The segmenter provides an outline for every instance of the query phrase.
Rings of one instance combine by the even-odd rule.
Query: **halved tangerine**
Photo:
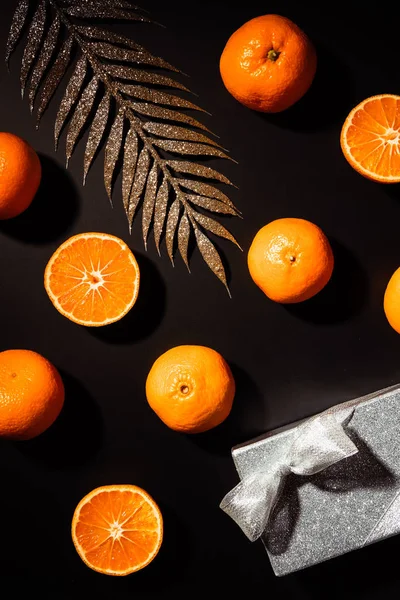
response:
[[[341,134],[341,147],[346,158],[353,168],[366,177],[375,181],[385,183],[400,183],[400,96],[389,94],[383,94],[368,98],[355,107],[349,114],[344,123]]]
[[[84,497],[75,509],[72,522],[72,539],[79,556],[88,567],[100,573],[117,576],[128,575],[145,567],[154,559],[160,548],[163,537],[163,522],[160,510],[149,494],[139,487],[132,485],[109,485],[97,488]]]
[[[137,300],[140,278],[139,267],[133,253],[125,243],[117,237],[103,233],[83,233],[70,238],[59,247],[48,262],[44,278],[45,288],[52,303],[59,312],[75,323],[87,326],[103,326],[117,321],[127,314]]]

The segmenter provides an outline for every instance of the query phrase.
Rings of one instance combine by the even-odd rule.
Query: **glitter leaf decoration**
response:
[[[26,84],[32,64],[40,48],[41,40],[45,29],[46,13],[46,0],[41,0],[34,15],[28,34],[27,41],[23,54],[20,79],[22,97],[24,94]]]
[[[37,117],[37,126],[39,126],[40,120],[58,86],[66,72],[70,60],[73,43],[73,38],[71,35],[64,43],[55,61],[46,78],[42,87],[42,92],[38,102]]]
[[[167,179],[163,177],[163,180],[158,190],[154,210],[156,217],[154,220],[153,230],[155,243],[158,252],[160,255],[160,242],[165,222],[167,211],[169,193]]]
[[[199,228],[195,226],[194,229],[197,244],[204,260],[217,277],[220,279],[223,284],[227,287],[227,283],[225,271],[220,257],[215,247],[212,243],[207,236],[202,233]],[[227,288],[229,293],[229,288]]]
[[[178,230],[178,248],[181,256],[187,268],[190,273],[190,269],[188,259],[188,247],[191,229],[190,222],[185,212],[181,218]]]
[[[59,108],[56,119],[55,128],[55,144],[57,148],[59,138],[61,131],[72,108],[75,104],[77,100],[87,73],[87,61],[85,56],[81,56],[77,62],[73,73],[69,81]]]
[[[144,70],[124,65],[109,64],[105,66],[107,73],[114,77],[122,79],[133,80],[139,83],[147,83],[164,87],[174,88],[180,90],[190,93],[190,90],[182,84],[165,75],[154,73],[150,73]]]
[[[136,63],[140,65],[148,65],[150,66],[179,72],[178,70],[173,68],[169,63],[158,57],[152,55],[140,47],[132,51],[128,49],[119,47],[111,44],[92,43],[92,50],[99,55],[104,58],[129,62]],[[107,71],[110,65],[105,65]]]
[[[202,195],[217,199],[231,207],[234,207],[233,203],[230,200],[221,190],[209,184],[200,181],[185,179],[181,179],[180,182],[181,186],[198,193]]]
[[[147,181],[145,194],[143,203],[142,222],[142,232],[146,250],[147,248],[147,238],[153,215],[156,198],[157,190],[158,169],[156,163],[154,163],[148,177]]]
[[[166,241],[167,251],[171,261],[173,262],[174,250],[174,244],[176,229],[178,224],[180,211],[181,209],[181,202],[177,197],[170,208],[167,219],[166,228]]]
[[[133,111],[142,115],[162,119],[169,121],[183,122],[193,127],[199,128],[208,131],[207,127],[189,115],[150,103],[140,102],[129,102],[127,104]]]
[[[238,215],[236,209],[229,206],[219,200],[216,200],[212,198],[191,194],[186,197],[190,202],[207,210],[213,212],[236,216]]]
[[[121,194],[130,232],[137,213],[141,211],[142,236],[146,249],[151,227],[158,254],[164,237],[168,256],[173,264],[176,248],[190,272],[188,252],[190,240],[195,241],[205,262],[229,291],[222,259],[208,234],[225,239],[240,247],[233,235],[211,215],[242,216],[221,186],[234,185],[224,174],[200,162],[204,159],[231,159],[227,152],[214,138],[207,126],[186,111],[210,114],[182,95],[191,91],[175,77],[182,74],[180,70],[126,36],[99,26],[98,21],[121,21],[152,22],[147,14],[128,0],[19,0],[10,28],[5,55],[7,64],[21,39],[25,36],[20,78],[22,93],[27,90],[31,112],[35,112],[38,125],[58,88],[66,80],[55,122],[54,134],[56,149],[64,129],[67,165],[82,137],[87,133],[83,164],[83,180],[85,184],[98,153],[104,148],[104,184],[111,203],[116,180],[121,172]]]
[[[10,57],[14,50],[21,36],[28,15],[29,5],[29,0],[20,0],[18,4],[15,12],[13,18],[10,28],[9,34],[6,47],[6,57],[5,55],[6,64],[8,65]]]
[[[109,116],[111,98],[107,92],[103,97],[97,109],[97,111],[92,123],[85,151],[84,166],[84,183],[85,183],[88,172],[102,140]]]
[[[97,27],[85,25],[84,26],[76,25],[76,29],[82,36],[96,40],[102,40],[115,45],[123,45],[138,51],[145,51],[142,46],[141,46],[129,38],[111,31],[107,30]]]
[[[147,132],[163,138],[173,138],[177,140],[194,141],[202,143],[207,143],[215,146],[220,147],[218,143],[204,135],[196,131],[181,127],[169,124],[158,122],[149,122],[145,123],[144,128]]]
[[[82,94],[72,118],[70,122],[66,142],[66,147],[67,165],[72,155],[78,138],[87,120],[93,105],[98,86],[98,79],[94,76],[89,83]]]
[[[126,212],[128,215],[129,200],[136,168],[138,152],[138,137],[134,129],[131,127],[125,139],[123,168],[122,179],[122,190],[123,204]]]
[[[118,87],[120,92],[129,96],[150,102],[154,102],[158,104],[168,105],[176,107],[202,111],[205,112],[194,104],[177,96],[158,91],[139,85],[135,85],[120,83]]]
[[[56,48],[61,25],[61,23],[58,15],[56,15],[50,28],[41,50],[41,51],[31,75],[29,91],[29,100],[31,112],[33,111],[35,98],[40,84]]]
[[[109,19],[128,20],[150,22],[148,18],[143,15],[120,8],[116,8],[114,2],[93,2],[87,3],[80,0],[65,10],[69,16],[84,18],[97,19]],[[110,4],[114,4],[114,6],[109,6]]]
[[[173,153],[194,155],[201,156],[214,156],[229,159],[231,158],[221,150],[212,146],[196,143],[174,140],[156,139],[153,143],[162,149]]]
[[[111,203],[112,193],[113,180],[117,162],[119,158],[121,151],[123,139],[124,117],[124,112],[122,108],[120,108],[111,128],[107,143],[105,150],[104,171],[104,180],[107,193]],[[125,165],[126,163],[126,155],[125,157]]]
[[[147,149],[143,148],[139,156],[137,164],[133,183],[128,205],[127,215],[130,229],[131,229],[133,220],[143,191],[145,186],[150,167],[150,156]]]
[[[204,165],[201,165],[187,161],[179,160],[171,160],[167,162],[169,167],[177,172],[194,175],[200,177],[207,179],[219,181],[228,185],[233,185],[228,178],[221,174],[216,170],[211,168]]]
[[[218,236],[225,238],[229,240],[240,248],[239,244],[229,231],[225,227],[215,220],[201,213],[195,212],[193,214],[193,218],[203,227]]]

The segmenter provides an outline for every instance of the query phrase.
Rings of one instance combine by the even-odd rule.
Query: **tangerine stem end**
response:
[[[278,58],[280,54],[281,53],[273,49],[269,50],[269,51],[267,55],[267,58],[273,62],[275,62]]]

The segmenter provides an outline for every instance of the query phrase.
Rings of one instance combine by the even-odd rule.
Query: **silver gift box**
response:
[[[344,431],[357,448],[357,453],[311,476],[288,475],[285,479],[277,501],[261,538],[266,548],[275,575],[281,576],[313,565],[396,534],[400,531],[400,384],[336,406],[326,412],[345,422]],[[242,482],[256,473],[266,471],[287,452],[304,421],[270,432],[259,438],[233,448],[232,456]]]

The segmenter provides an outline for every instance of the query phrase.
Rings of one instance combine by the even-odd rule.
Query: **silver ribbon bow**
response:
[[[338,422],[332,414],[323,413],[307,421],[298,427],[298,434],[293,441],[285,455],[266,469],[261,469],[246,477],[223,498],[219,507],[236,522],[251,541],[258,539],[263,533],[282,491],[286,478],[289,473],[305,476],[313,475],[340,461],[357,453],[358,449],[345,432],[343,423]]]

